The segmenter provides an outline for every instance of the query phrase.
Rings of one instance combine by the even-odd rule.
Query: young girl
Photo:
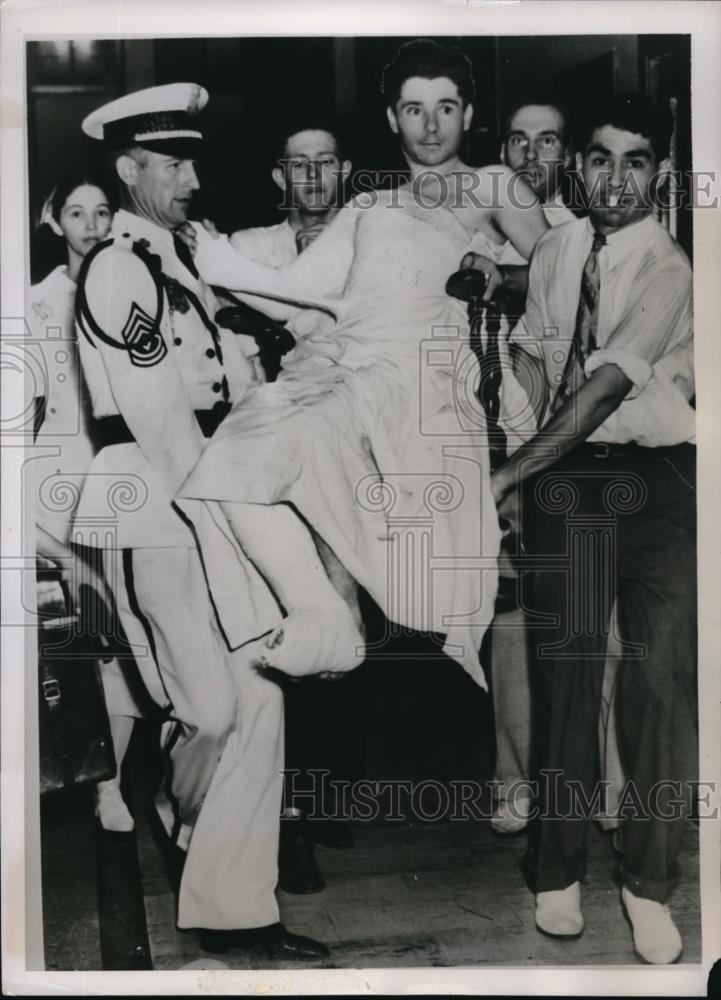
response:
[[[108,608],[113,606],[110,592],[99,568],[93,564],[89,550],[80,550],[71,543],[71,523],[83,479],[95,452],[91,439],[86,391],[80,372],[74,321],[75,284],[83,258],[91,248],[107,235],[113,218],[108,198],[101,186],[87,176],[75,176],[57,185],[45,204],[38,236],[43,251],[63,251],[67,262],[59,265],[30,289],[28,321],[43,356],[43,384],[35,386],[37,432],[33,457],[28,464],[36,495],[36,532],[38,556],[62,567],[74,604],[79,607],[80,584],[89,585]],[[96,785],[96,813],[104,829],[119,832],[132,831],[134,822],[120,794],[120,769],[132,732],[133,718],[142,714],[116,659],[103,665],[102,675],[118,772],[115,778]],[[51,232],[57,245],[52,247]]]

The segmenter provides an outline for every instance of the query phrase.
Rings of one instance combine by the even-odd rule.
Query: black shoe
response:
[[[326,884],[314,856],[314,843],[306,822],[300,817],[281,818],[280,829],[279,862],[279,886],[283,891],[294,894],[310,894],[322,891]]]
[[[308,828],[316,843],[329,848],[342,849],[351,847],[354,842],[353,832],[350,824],[341,820],[326,820],[309,821]]]
[[[240,950],[247,951],[271,960],[300,961],[313,961],[329,957],[330,951],[324,944],[307,937],[291,933],[280,922],[266,927],[237,930],[200,930],[200,947],[207,953],[218,954],[225,954],[232,950]]]

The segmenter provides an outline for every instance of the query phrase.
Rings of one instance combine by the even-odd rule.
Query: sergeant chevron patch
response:
[[[167,346],[158,327],[154,322],[152,317],[143,310],[137,303],[133,300],[128,318],[122,332],[132,364],[141,367],[151,367],[163,360],[167,353]]]

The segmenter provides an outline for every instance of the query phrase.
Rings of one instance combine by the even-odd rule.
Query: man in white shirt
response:
[[[288,211],[287,218],[278,224],[236,231],[230,237],[231,244],[243,255],[275,267],[281,267],[289,262],[322,232],[323,228],[333,219],[343,204],[343,187],[351,169],[351,161],[342,157],[338,124],[323,117],[305,113],[290,120],[279,130],[278,157],[270,175],[283,196],[280,208]]]
[[[339,124],[328,117],[307,111],[291,112],[276,130],[276,161],[270,175],[283,196],[278,208],[287,212],[286,219],[276,224],[239,230],[230,235],[229,241],[242,255],[273,267],[281,267],[291,262],[315,239],[332,220],[343,205],[345,182],[351,170],[351,161],[342,158]],[[293,339],[290,333],[285,336],[272,326],[264,326],[266,303],[260,299],[238,306],[234,320],[235,327],[250,332],[260,330],[258,363],[261,367],[260,377],[273,382],[282,366],[282,357],[292,347]],[[319,872],[314,881],[320,886]],[[251,313],[253,306],[260,312]]]
[[[499,834],[516,833],[525,828],[530,807],[529,791],[531,711],[525,619],[516,599],[509,594],[507,600],[500,602],[494,625],[491,656],[496,746],[495,780],[498,788],[497,803],[491,822],[492,829]],[[541,203],[548,225],[555,226],[573,220],[575,215],[561,201],[561,189],[565,171],[572,163],[572,151],[564,112],[552,99],[540,96],[521,102],[512,108],[506,118],[505,136],[501,149],[501,158],[531,189]],[[489,260],[485,266],[488,272],[505,276],[507,284],[513,282],[515,294],[504,299],[504,311],[518,316],[523,312],[528,264],[508,242],[500,258],[500,272]],[[516,587],[512,580],[508,580],[506,590]]]
[[[642,99],[618,98],[590,113],[578,161],[589,196],[590,217],[551,230],[539,241],[532,260],[525,314],[511,338],[521,351],[517,372],[539,409],[539,430],[491,478],[500,515],[516,526],[522,517],[525,548],[537,563],[526,608],[534,617],[531,646],[537,691],[534,739],[540,778],[539,812],[523,870],[536,897],[536,927],[551,936],[576,937],[583,932],[580,884],[586,873],[585,840],[597,774],[597,727],[608,619],[616,592],[625,656],[618,685],[619,743],[632,794],[621,836],[622,904],[631,922],[636,953],[645,961],[659,965],[679,960],[682,942],[666,905],[680,842],[691,807],[696,761],[695,435],[691,268],[679,246],[651,216],[653,188],[668,147],[668,129],[659,112]]]
[[[550,98],[539,97],[518,103],[507,116],[504,141],[501,150],[501,159],[520,178],[527,184],[542,204],[545,216],[552,227],[574,219],[573,214],[562,201],[562,187],[565,173],[572,164],[572,148],[566,116],[561,107]],[[524,263],[521,257],[515,260],[504,256],[500,263]]]
[[[314,961],[329,954],[323,944],[289,933],[279,921],[276,897],[278,820],[281,792],[283,704],[280,687],[261,668],[260,635],[278,625],[281,613],[253,567],[234,545],[213,557],[223,585],[210,596],[193,534],[171,500],[230,407],[245,394],[253,375],[238,338],[215,325],[216,298],[196,270],[187,247],[177,237],[198,184],[194,163],[203,146],[196,116],[209,98],[198,84],[172,84],[127,95],[94,111],[82,124],[86,134],[103,142],[120,181],[121,204],[108,239],[87,255],[79,276],[76,302],[81,358],[102,447],[87,476],[75,520],[75,540],[104,551],[108,577],[116,590],[120,615],[144,629],[154,656],[137,661],[151,691],[159,688],[169,711],[164,746],[169,761],[168,794],[158,807],[167,831],[179,848],[187,850],[179,891],[177,926],[200,929],[203,950],[221,952],[238,947],[272,959]],[[232,646],[218,624],[216,610],[229,602],[241,632]]]

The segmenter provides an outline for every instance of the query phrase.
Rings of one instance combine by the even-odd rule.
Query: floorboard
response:
[[[331,968],[505,965],[636,965],[629,928],[623,917],[614,880],[615,863],[609,838],[593,830],[590,837],[589,881],[583,892],[587,931],[578,941],[559,941],[541,936],[534,927],[532,897],[522,883],[518,867],[525,837],[496,838],[485,821],[457,823],[356,828],[356,846],[342,851],[318,848],[317,856],[328,883],[325,891],[308,897],[279,893],[281,917],[291,930],[323,940],[331,948],[331,957],[322,967]],[[150,835],[138,834],[141,864],[155,890],[145,898],[151,948],[156,969],[172,970],[203,958],[194,932],[181,932],[174,928],[175,903],[171,891],[157,892],[162,880],[157,849]],[[683,846],[684,887],[672,896],[672,910],[685,941],[684,963],[700,962],[700,925],[696,828],[690,829]],[[228,967],[241,969],[258,967],[234,953],[222,957]],[[271,968],[290,967],[276,962]]]
[[[328,884],[323,892],[305,897],[278,893],[282,919],[291,930],[325,941],[332,951],[325,968],[398,967],[636,965],[630,930],[621,913],[611,840],[594,827],[590,830],[588,880],[583,892],[587,931],[577,941],[560,941],[544,937],[534,928],[532,899],[518,871],[526,836],[500,837],[493,834],[487,820],[467,819],[459,822],[355,824],[355,846],[345,850],[317,849],[317,857]],[[42,850],[46,968],[90,970],[102,968],[96,870],[99,845],[89,791],[43,805]],[[153,792],[160,774],[157,767],[131,767],[132,809],[136,819],[135,843],[141,872],[139,891],[144,906],[150,955],[155,969],[175,970],[204,959],[195,932],[179,932],[175,926],[176,905],[168,863],[153,815]],[[698,844],[698,827],[689,825],[680,855],[681,880],[669,903],[685,942],[684,963],[699,963],[701,955]],[[223,958],[229,968],[253,968],[238,952]],[[137,760],[149,759],[139,738]]]

